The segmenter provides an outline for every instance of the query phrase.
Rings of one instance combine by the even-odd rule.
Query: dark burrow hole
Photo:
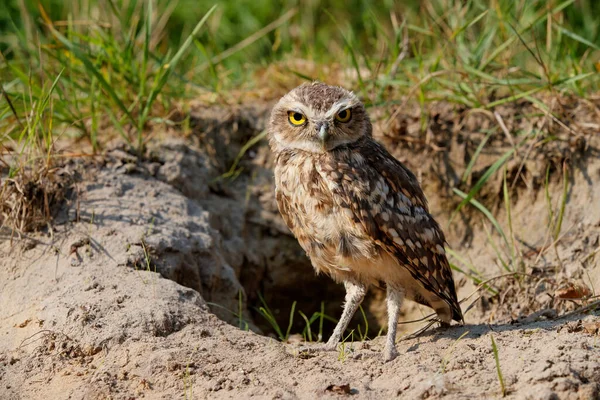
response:
[[[297,339],[308,340],[311,335],[313,341],[319,339],[326,341],[331,335],[342,312],[345,294],[344,287],[325,275],[316,276],[308,258],[305,264],[295,266],[303,271],[299,279],[283,282],[265,282],[258,290],[246,286],[246,282],[243,272],[240,280],[247,294],[247,306],[249,313],[257,327],[265,334],[274,337],[287,336],[287,331]],[[350,335],[349,341],[376,337],[382,329],[381,323],[385,317],[385,304],[382,300],[386,294],[380,289],[371,287],[366,297],[347,330],[345,335]],[[271,316],[275,319],[274,323],[269,320]]]

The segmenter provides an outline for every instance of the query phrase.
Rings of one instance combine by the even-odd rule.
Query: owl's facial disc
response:
[[[371,124],[364,107],[353,93],[342,88],[315,82],[310,84],[302,85],[281,98],[272,111],[269,126],[269,134],[271,147],[276,151],[291,149],[315,153],[324,153],[354,142],[365,136],[371,136]]]

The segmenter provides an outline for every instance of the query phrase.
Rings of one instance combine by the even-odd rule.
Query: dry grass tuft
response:
[[[9,229],[14,233],[20,234],[35,231],[48,226],[59,209],[63,201],[67,198],[71,183],[71,177],[61,168],[52,167],[44,164],[20,170],[12,177],[3,176],[0,185],[0,228]]]

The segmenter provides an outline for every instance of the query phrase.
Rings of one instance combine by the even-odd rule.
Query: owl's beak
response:
[[[329,127],[327,122],[322,122],[318,128],[318,132],[319,130],[318,136],[320,140],[323,147],[324,148],[326,148],[327,140],[329,136],[328,130],[328,126]]]

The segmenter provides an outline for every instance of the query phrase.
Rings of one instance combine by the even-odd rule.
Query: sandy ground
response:
[[[502,398],[502,392],[492,346],[494,338],[507,398],[521,399],[600,399],[600,316],[596,308],[574,313],[589,302],[558,299],[556,293],[574,282],[600,288],[600,269],[594,255],[600,240],[600,200],[600,163],[596,154],[574,161],[571,186],[562,240],[551,251],[523,256],[530,272],[527,279],[498,283],[499,296],[486,295],[467,313],[465,326],[431,330],[418,337],[399,341],[399,358],[387,364],[381,360],[382,338],[345,344],[335,353],[305,353],[298,343],[282,343],[270,337],[238,329],[239,291],[245,294],[241,306],[243,319],[253,331],[267,333],[254,312],[256,289],[270,291],[273,306],[300,291],[337,299],[328,314],[339,312],[340,291],[324,277],[315,277],[273,210],[268,160],[260,148],[246,162],[256,167],[229,187],[213,181],[221,171],[195,142],[172,141],[153,151],[159,156],[140,163],[120,149],[112,150],[101,163],[64,167],[77,178],[72,196],[56,216],[52,231],[13,239],[5,232],[0,248],[0,399],[56,399],[337,398]],[[522,189],[513,207],[515,227],[524,243],[536,249],[543,245],[545,197]],[[498,275],[498,267],[481,226],[453,230],[451,245],[479,266],[486,277]],[[434,211],[444,220],[443,203],[449,203],[436,183],[425,185]],[[455,274],[461,299],[471,293],[475,286],[463,275]],[[241,135],[227,157],[234,158],[247,133]],[[375,295],[368,306],[376,321],[379,304]],[[421,311],[410,304],[405,311],[405,319]],[[406,150],[399,146],[394,151],[400,159]],[[226,213],[226,206],[239,205]]]

